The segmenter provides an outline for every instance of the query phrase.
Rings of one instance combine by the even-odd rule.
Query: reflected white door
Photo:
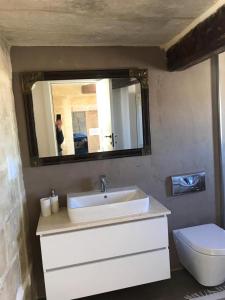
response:
[[[134,84],[127,87],[118,88],[112,90],[113,98],[113,105],[111,105],[112,113],[112,130],[114,134],[114,150],[130,149],[137,148],[142,148],[143,146],[142,116],[141,92],[140,88],[140,84]]]
[[[100,132],[100,151],[109,151],[113,150],[112,141],[112,128],[111,107],[111,93],[112,89],[111,80],[109,79],[101,79],[103,80],[99,80],[96,84],[96,96],[97,100],[98,120]]]

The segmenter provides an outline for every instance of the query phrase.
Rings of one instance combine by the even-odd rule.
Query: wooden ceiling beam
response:
[[[215,13],[199,24],[194,28],[179,41],[174,45],[168,49],[166,53],[167,59],[167,66],[169,71],[173,71],[182,70],[209,58],[215,54],[225,51],[225,5],[220,8]]]

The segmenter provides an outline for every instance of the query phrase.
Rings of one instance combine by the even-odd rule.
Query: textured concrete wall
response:
[[[216,221],[216,202],[215,195],[212,128],[210,61],[206,61],[185,71],[170,73],[165,70],[165,59],[163,54],[158,48],[112,47],[98,48],[55,47],[14,47],[11,52],[12,64],[14,73],[14,87],[19,134],[22,155],[25,184],[28,200],[34,259],[36,263],[35,267],[36,281],[39,281],[39,290],[41,295],[43,286],[43,276],[40,272],[41,268],[39,241],[35,236],[35,232],[40,212],[39,203],[39,198],[48,194],[51,187],[55,188],[63,201],[67,192],[78,191],[83,191],[94,188],[100,174],[107,174],[111,186],[123,186],[136,184],[142,188],[145,192],[150,193],[169,208],[173,212],[169,219],[170,234],[172,229]],[[32,168],[29,165],[29,158],[23,101],[18,73],[22,71],[83,69],[122,68],[137,67],[149,69],[150,105],[152,149],[152,155],[148,156],[98,161]],[[206,191],[177,197],[168,197],[166,183],[169,175],[206,170]],[[171,234],[170,235],[170,248],[172,268],[177,268],[179,265]]]
[[[14,100],[12,90],[12,76],[9,50],[4,42],[0,39],[0,125],[0,135],[1,139],[0,144],[0,300],[14,300],[31,299],[29,286],[30,282],[28,259],[26,244],[26,237],[24,229],[25,221],[25,216],[24,209],[26,200],[23,179],[19,149],[15,113]]]

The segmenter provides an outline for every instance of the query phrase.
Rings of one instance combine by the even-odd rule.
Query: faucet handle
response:
[[[98,185],[99,187],[99,183],[102,184],[100,183],[104,181],[107,185],[108,181],[106,177],[106,175],[99,175],[98,179],[94,180],[92,183],[92,184],[94,187],[95,189]]]
[[[109,184],[109,180],[108,180],[106,175],[100,175],[100,182],[104,182],[105,185],[108,185]]]

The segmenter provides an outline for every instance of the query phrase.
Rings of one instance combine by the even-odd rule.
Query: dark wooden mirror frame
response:
[[[118,158],[133,156],[142,156],[151,154],[150,122],[149,109],[149,99],[148,76],[148,71],[145,69],[113,69],[111,70],[102,70],[58,71],[47,71],[27,72],[21,74],[22,88],[24,101],[29,149],[31,164],[33,166],[39,166],[59,164],[78,162],[85,161]],[[90,153],[83,155],[70,155],[39,158],[37,141],[35,127],[32,96],[32,87],[35,82],[40,81],[83,79],[102,79],[104,78],[136,78],[140,83],[141,87],[142,109],[143,137],[143,148],[133,149],[117,150],[102,152]]]

